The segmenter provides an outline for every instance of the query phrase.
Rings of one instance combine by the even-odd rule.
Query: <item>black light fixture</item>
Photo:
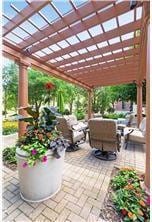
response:
[[[137,5],[138,2],[133,0],[134,1],[130,1],[130,10],[134,9]]]

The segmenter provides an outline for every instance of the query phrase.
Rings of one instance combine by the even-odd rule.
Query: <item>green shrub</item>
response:
[[[9,148],[5,148],[2,153],[3,161],[6,165],[9,164],[17,164],[15,153],[16,153],[16,147],[7,147]]]
[[[16,121],[10,121],[7,120],[3,121],[3,135],[9,135],[18,131],[18,122]]]
[[[117,114],[119,113],[107,113],[109,114],[105,114],[104,113],[103,118],[112,119],[125,118],[126,114],[122,113]]]
[[[75,114],[77,118],[77,120],[81,120],[85,118],[85,113],[83,112],[76,112]]]

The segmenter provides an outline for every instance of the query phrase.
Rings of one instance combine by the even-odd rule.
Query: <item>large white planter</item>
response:
[[[54,195],[60,190],[62,181],[62,175],[64,164],[64,162],[65,150],[61,152],[61,158],[57,159],[53,157],[51,152],[48,152],[47,155],[48,159],[46,163],[41,162],[37,162],[34,167],[29,167],[23,168],[22,164],[26,161],[27,155],[27,153],[17,148],[16,152],[18,171],[19,176],[20,190],[21,198],[27,201],[32,202],[38,202],[43,201],[53,196]]]

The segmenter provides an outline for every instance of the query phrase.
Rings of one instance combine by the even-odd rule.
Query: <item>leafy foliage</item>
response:
[[[139,177],[134,169],[128,168],[122,168],[118,173],[111,181],[111,185],[114,191],[113,197],[113,201],[115,205],[117,210],[121,213],[124,222],[141,221],[141,222],[148,221],[150,218],[150,211],[149,204],[147,201],[149,197],[146,195],[145,191],[141,188],[140,183],[141,178]]]
[[[17,99],[18,83],[18,77],[17,72],[18,74],[18,68],[16,64],[14,63],[9,63],[8,65],[3,67],[2,76],[3,95],[4,112],[5,116],[6,116],[7,111],[11,109],[16,109],[17,105],[18,97]]]
[[[103,117],[104,118],[112,119],[125,118],[126,114],[122,113],[107,113],[109,114],[104,114]]]
[[[16,147],[7,147],[9,148],[5,148],[2,153],[4,163],[7,165],[8,164],[17,164],[16,157]]]
[[[17,146],[24,151],[28,152],[27,162],[24,163],[23,167],[26,167],[27,165],[31,166],[35,165],[37,160],[44,162],[48,161],[47,160],[47,155],[46,155],[48,150],[52,150],[53,154],[56,158],[60,158],[60,152],[68,146],[68,143],[64,140],[62,139],[60,134],[56,131],[55,127],[57,123],[56,118],[57,113],[55,108],[51,107],[43,107],[40,113],[39,109],[35,109],[34,107],[27,107],[22,109],[26,110],[29,115],[29,117],[18,116],[20,121],[25,121],[29,123],[27,126],[27,131],[25,135],[18,140]],[[56,145],[52,145],[52,141],[56,141],[57,139]]]

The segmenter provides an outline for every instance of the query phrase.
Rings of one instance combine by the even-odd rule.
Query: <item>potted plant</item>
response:
[[[55,194],[60,190],[62,180],[62,176],[64,160],[65,150],[67,146],[69,146],[68,142],[64,139],[63,139],[61,135],[56,129],[57,120],[56,119],[57,113],[55,107],[45,107],[41,108],[36,106],[31,106],[22,108],[28,113],[28,117],[24,117],[20,115],[18,116],[18,120],[27,122],[27,129],[25,135],[18,140],[16,152],[18,172],[19,176],[20,190],[21,197],[26,201],[35,202],[43,201],[49,198]]]

